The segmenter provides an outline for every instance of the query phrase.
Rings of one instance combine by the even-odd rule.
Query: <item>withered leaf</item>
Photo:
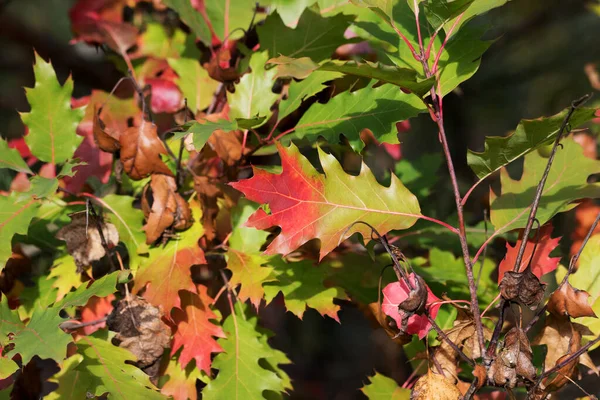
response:
[[[150,185],[145,186],[142,198],[142,209],[146,218],[146,224],[143,229],[146,233],[146,243],[151,244],[158,240],[166,229],[171,228],[178,230],[184,230],[190,227],[193,221],[190,208],[187,202],[176,192],[177,188],[175,180],[173,177],[160,174],[152,174]]]
[[[459,308],[458,314],[453,327],[445,332],[448,338],[469,357],[476,359],[481,356],[474,320],[471,313]],[[454,377],[456,383],[457,375],[457,366],[459,355],[446,341],[439,337],[437,338],[442,342],[436,349],[434,356],[442,368],[447,378]],[[487,327],[484,327],[484,335],[486,339],[491,339],[492,333]]]
[[[504,344],[497,355],[488,371],[488,378],[498,385],[513,388],[516,386],[518,376],[531,380],[535,379],[536,371],[532,361],[533,353],[528,338],[521,328],[514,327],[506,334]]]
[[[215,130],[209,138],[208,143],[210,146],[223,161],[223,162],[229,166],[235,165],[242,157],[242,146],[238,136],[238,131],[227,132],[222,130]]]
[[[571,317],[575,318],[582,317],[597,317],[588,301],[590,296],[588,292],[575,288],[567,281],[560,289],[553,292],[548,302],[547,307],[548,311],[556,316]]]
[[[499,286],[502,297],[508,301],[517,301],[533,310],[539,305],[544,296],[545,284],[541,283],[537,277],[531,272],[530,268],[527,268],[524,272],[518,272],[510,271],[506,272]]]
[[[70,223],[59,230],[55,238],[66,241],[67,250],[73,257],[78,268],[81,269],[90,265],[92,261],[100,260],[106,253],[97,225],[101,226],[102,232],[108,246],[113,247],[117,245],[119,241],[119,235],[116,227],[84,212],[70,214],[71,219]]]
[[[118,346],[130,350],[138,359],[137,365],[141,368],[147,368],[158,363],[165,349],[169,347],[171,330],[162,320],[162,315],[159,309],[150,304],[140,297],[132,296],[128,299],[120,300],[107,320],[107,325],[111,331],[117,332],[113,340]]]
[[[194,176],[194,187],[199,196],[202,212],[202,221],[206,236],[209,241],[214,239],[216,235],[216,219],[219,212],[218,202],[218,198],[224,196],[218,185],[214,180],[207,176]]]
[[[120,133],[118,130],[112,129],[106,126],[100,116],[102,112],[102,108],[95,104],[93,122],[93,131],[94,139],[99,148],[103,151],[113,153],[119,150],[121,146],[119,141]]]
[[[532,344],[539,345],[547,345],[547,351],[545,361],[545,372],[551,369],[567,355],[577,351],[581,348],[581,343],[582,335],[587,335],[591,333],[588,328],[583,325],[571,322],[569,318],[565,318],[561,316],[549,315],[546,319],[545,325],[543,329],[534,340]],[[575,360],[561,369],[560,374],[551,376],[544,379],[541,386],[545,393],[549,393],[557,390],[569,381],[564,376],[571,377],[575,376],[577,363],[581,363],[587,366],[597,373],[598,371],[593,363],[590,359],[588,354],[584,354]]]
[[[427,286],[424,281],[423,278],[416,274],[415,275],[415,287],[409,291],[408,296],[403,302],[398,305],[398,308],[406,313],[413,313],[420,314],[425,310],[425,306],[427,302],[428,295]]]
[[[396,344],[403,345],[411,342],[412,338],[412,335],[406,334],[402,334],[398,335],[398,329],[394,320],[388,319],[382,311],[378,302],[374,302],[367,305],[359,303],[359,306],[375,327],[378,325],[383,328],[389,337],[393,339]]]
[[[130,127],[120,135],[119,140],[121,147],[121,160],[123,164],[124,170],[131,179],[138,180],[142,179],[152,174],[162,174],[172,176],[172,172],[160,158],[161,154],[168,154],[163,142],[158,137],[156,125],[148,121],[143,120],[139,127]]]
[[[457,400],[461,398],[461,392],[455,384],[444,376],[428,371],[428,373],[420,378],[416,383],[411,393],[411,400],[428,400],[432,399],[443,400]]]

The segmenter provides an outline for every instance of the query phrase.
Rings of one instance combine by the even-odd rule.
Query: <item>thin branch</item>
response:
[[[499,318],[495,326],[486,354],[487,361],[490,361],[493,355],[495,354],[498,342],[499,337],[504,323],[504,318],[506,310],[508,307],[508,303],[502,299],[499,306],[500,310]]]
[[[477,277],[476,282],[476,288],[480,287],[479,286],[480,281],[486,257],[487,245],[484,249],[482,258],[481,259],[480,266]],[[484,209],[484,227],[486,239],[487,240],[488,233],[487,224],[488,214],[487,209]]]
[[[475,366],[475,362],[464,353],[443,331],[431,316],[427,310],[424,314],[425,314],[431,324],[441,338],[456,352],[457,352],[462,359],[471,366]]]
[[[584,104],[592,95],[588,94],[572,102],[569,111],[563,120],[559,131],[555,140],[544,172],[537,187],[526,226],[523,233],[523,238],[513,267],[513,271],[516,271],[521,264],[522,259],[524,255],[527,243],[539,205],[545,184],[549,174],[557,149],[571,117],[577,108]]]
[[[180,138],[180,144],[179,151],[177,159],[176,174],[176,182],[179,187],[182,186],[184,178],[184,171],[181,166],[182,164],[183,151],[185,146],[184,141],[185,143],[185,137]],[[187,96],[184,100],[184,126],[188,121],[188,103]]]
[[[573,267],[577,264],[581,254],[590,238],[593,235],[594,231],[600,220],[600,212],[599,212],[594,222],[588,231],[587,235],[584,239],[582,244],[579,250],[573,258],[571,259],[570,264],[570,269],[573,265]]]

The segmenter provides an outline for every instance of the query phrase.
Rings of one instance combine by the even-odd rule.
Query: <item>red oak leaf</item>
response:
[[[115,294],[110,294],[109,296],[101,297],[94,296],[90,298],[86,305],[81,310],[81,318],[79,322],[84,323],[101,319],[110,314],[114,307],[113,308],[112,302],[115,298]],[[85,326],[78,331],[85,335],[89,335],[96,331],[105,327],[107,322],[102,322],[97,324]]]
[[[528,240],[520,267],[516,272],[521,272],[525,270],[530,261],[536,242],[537,242],[536,252],[531,263],[531,271],[538,279],[544,275],[555,270],[560,262],[560,257],[549,257],[550,253],[557,247],[561,237],[555,238],[551,238],[553,227],[550,223],[540,227],[539,235],[539,239]],[[507,251],[505,256],[499,266],[498,279],[498,283],[501,282],[505,272],[512,271],[515,264],[517,255],[522,242],[520,237],[513,247],[507,242]]]
[[[179,110],[183,105],[183,97],[177,85],[172,81],[160,78],[145,79],[145,83],[151,86],[151,109],[153,113],[173,113]]]
[[[404,281],[389,283],[383,290],[384,299],[381,306],[383,313],[394,319],[399,328],[401,325],[403,311],[399,309],[399,305],[407,299],[409,294],[410,290]],[[421,340],[424,338],[432,327],[426,316],[414,314],[408,319],[408,323],[406,331],[407,334],[417,334]],[[427,295],[426,308],[433,319],[436,318],[438,311],[441,306],[439,298],[434,295],[427,286]],[[409,277],[411,284],[415,285],[415,276],[411,273]]]
[[[223,338],[225,335],[220,326],[214,324],[209,320],[216,320],[217,317],[209,307],[213,300],[207,293],[207,287],[200,285],[197,286],[198,294],[183,290],[179,292],[182,309],[175,309],[172,313],[172,317],[177,326],[176,330],[174,334],[171,355],[174,355],[181,347],[182,349],[179,359],[179,364],[183,370],[192,359],[196,359],[196,367],[204,371],[210,375],[211,371],[211,353],[223,352],[223,350],[213,337]]]
[[[196,288],[192,280],[190,269],[193,265],[206,264],[206,261],[203,250],[199,247],[197,242],[204,232],[200,223],[196,223],[186,232],[181,233],[181,240],[172,240],[164,247],[153,248],[150,252],[150,258],[152,262],[147,263],[138,270],[135,277],[135,282],[132,290],[135,294],[146,288],[143,297],[153,305],[162,309],[165,316],[170,316],[171,309],[175,307],[182,308],[178,290],[187,290],[191,292],[196,292]]]
[[[393,229],[406,229],[412,226],[421,215],[419,205],[415,196],[393,174],[389,188],[381,186],[367,166],[363,164],[359,176],[348,175],[335,158],[319,149],[319,155],[324,174],[318,172],[293,144],[286,148],[278,143],[278,149],[282,164],[282,174],[274,174],[254,167],[252,178],[230,184],[245,194],[249,200],[269,204],[270,214],[261,208],[249,217],[246,226],[263,229],[273,226],[281,226],[281,232],[266,249],[266,254],[287,254],[312,239],[317,238],[321,241],[320,259],[332,251],[343,240],[358,232],[368,241],[371,236],[371,228],[365,225],[353,223],[360,221],[370,224],[383,235]]]

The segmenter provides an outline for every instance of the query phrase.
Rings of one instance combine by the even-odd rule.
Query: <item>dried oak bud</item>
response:
[[[505,273],[500,285],[500,292],[503,298],[508,301],[516,301],[528,307],[533,310],[537,307],[543,298],[546,285],[540,282],[538,278],[531,272],[530,268],[527,268],[524,272],[519,272],[509,271]]]

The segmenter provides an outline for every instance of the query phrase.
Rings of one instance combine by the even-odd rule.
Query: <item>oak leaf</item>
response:
[[[138,293],[145,287],[144,298],[157,307],[161,307],[167,318],[173,307],[181,308],[181,302],[178,294],[179,290],[186,290],[195,293],[196,289],[191,277],[190,269],[193,265],[206,264],[204,253],[198,244],[198,240],[203,234],[202,226],[196,222],[190,229],[181,233],[179,240],[170,240],[165,247],[154,248],[149,251],[149,258],[152,262],[148,261],[140,267],[136,274],[132,293]],[[199,211],[196,207],[194,212]]]
[[[336,158],[319,149],[319,156],[325,175],[319,173],[299,151],[295,144],[287,147],[277,144],[282,163],[282,174],[275,174],[253,167],[254,177],[230,184],[235,188],[241,191],[251,200],[269,205],[270,214],[263,209],[257,210],[248,220],[245,225],[259,229],[265,229],[276,225],[281,227],[281,232],[266,249],[266,254],[287,254],[315,237],[321,241],[320,260],[343,240],[358,232],[368,241],[371,237],[371,228],[361,224],[351,225],[359,220],[372,224],[382,235],[393,229],[406,229],[412,226],[421,215],[416,197],[393,175],[390,186],[382,187],[368,168],[363,164],[359,176],[346,175]]]
[[[488,371],[488,378],[497,385],[513,388],[517,385],[517,377],[522,377],[532,381],[536,375],[536,371],[532,362],[533,354],[528,338],[522,329],[515,327],[510,330],[506,335],[504,345],[500,350],[493,362]]]
[[[197,400],[198,396],[197,397],[196,381],[202,377],[200,370],[193,365],[189,366],[188,368],[184,368],[179,364],[175,358],[171,358],[164,373],[164,376],[168,376],[168,380],[161,388],[161,393],[167,396],[171,396],[175,400]]]
[[[100,320],[108,315],[113,311],[114,307],[112,303],[116,298],[114,294],[110,294],[109,296],[103,297],[94,296],[90,298],[85,306],[81,309],[80,313],[81,315],[80,322],[83,323]],[[103,321],[98,323],[80,328],[79,332],[84,335],[89,335],[96,331],[105,327],[107,322]]]
[[[222,328],[210,321],[219,319],[209,306],[215,301],[208,295],[206,286],[197,285],[198,294],[184,290],[179,292],[182,309],[174,309],[172,313],[173,320],[176,325],[171,352],[172,357],[181,349],[179,357],[179,364],[183,370],[193,358],[196,362],[196,368],[203,370],[207,375],[211,375],[211,354],[222,352],[222,348],[213,337],[225,338]]]
[[[381,307],[383,312],[395,320],[398,328],[402,326],[403,317],[408,316],[407,312],[400,309],[401,304],[409,298],[411,291],[404,280],[388,284],[383,290],[384,299]],[[433,326],[425,315],[411,314],[408,319],[405,332],[409,334],[417,334],[422,340]],[[432,319],[435,319],[441,304],[434,304],[441,300],[432,293],[429,287],[425,286],[427,293],[425,308],[429,313]],[[415,275],[411,273],[409,277],[411,284],[416,288],[416,282]]]
[[[96,105],[94,105],[94,110],[92,131],[93,133],[95,142],[102,151],[113,153],[121,149],[121,145],[119,139],[123,130],[117,128],[111,127],[104,122],[101,116],[103,108]],[[106,114],[109,116],[112,114],[108,113]]]
[[[550,224],[546,224],[540,228],[539,232],[537,232],[532,240],[528,240],[519,268],[514,271],[522,273],[531,262],[531,272],[539,278],[546,274],[555,270],[560,262],[560,257],[550,257],[550,253],[558,246],[561,237],[555,238],[550,238],[554,227]],[[523,239],[520,237],[513,247],[507,242],[506,246],[507,250],[505,256],[499,265],[498,278],[498,284],[502,281],[505,272],[509,271],[513,271],[518,253]],[[535,247],[535,255],[533,253]]]
[[[145,187],[142,197],[142,207],[147,222],[144,228],[146,235],[146,243],[151,244],[160,238],[165,230],[171,227],[176,230],[186,230],[193,222],[190,207],[177,191],[177,185],[173,177],[160,174],[153,174],[151,178],[150,184]]]
[[[119,138],[121,149],[120,155],[124,170],[133,180],[140,180],[152,174],[162,174],[172,176],[172,172],[160,158],[161,154],[168,154],[165,146],[158,136],[157,131],[157,127],[151,122],[143,120],[139,127],[131,127],[121,134]]]

